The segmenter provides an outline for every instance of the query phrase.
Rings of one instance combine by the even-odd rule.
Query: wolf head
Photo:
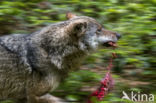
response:
[[[80,49],[85,50],[93,50],[99,47],[100,46],[111,46],[107,43],[111,42],[116,43],[117,41],[121,36],[121,35],[115,32],[114,32],[107,30],[100,24],[94,19],[90,17],[84,16],[76,16],[76,15],[71,13],[67,13],[66,18],[67,16],[68,21],[70,21],[69,28],[69,29],[72,34],[72,36],[77,38],[78,40]]]
[[[67,13],[67,18],[68,20],[53,24],[50,25],[42,29],[41,30],[30,35],[31,39],[34,45],[39,45],[39,47],[43,48],[47,55],[46,56],[51,58],[51,62],[56,65],[56,67],[60,69],[66,67],[71,68],[73,68],[80,63],[77,63],[83,60],[80,60],[86,56],[86,54],[87,54],[97,49],[98,47],[103,46],[112,46],[108,43],[116,43],[117,41],[120,37],[120,35],[115,32],[110,31],[103,28],[101,24],[100,24],[94,19],[90,17],[84,16],[77,16],[71,13]],[[69,64],[71,65],[66,65]]]
[[[95,50],[99,47],[104,46],[102,47],[108,46],[112,46],[108,44],[110,43],[108,42],[116,43],[119,38],[121,37],[120,34],[117,33],[112,31],[107,30],[100,24],[94,19],[90,17],[84,16],[76,16],[76,15],[68,12],[66,16],[68,20],[61,22],[53,24],[52,24],[33,34],[31,35],[35,38],[33,40],[40,44],[42,45],[40,46],[50,51],[57,51],[63,52],[61,51],[68,52],[66,51],[73,53],[75,50],[77,53],[77,50],[85,51],[91,51]],[[61,49],[54,50],[54,47],[58,47]],[[74,50],[69,50],[72,49],[75,48]],[[70,49],[68,48],[69,46],[70,48]],[[47,44],[48,42],[48,46]],[[61,48],[62,46],[62,50]]]

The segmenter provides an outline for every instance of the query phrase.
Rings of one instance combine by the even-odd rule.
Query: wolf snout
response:
[[[116,36],[119,40],[121,38],[121,34],[117,33],[116,32]]]

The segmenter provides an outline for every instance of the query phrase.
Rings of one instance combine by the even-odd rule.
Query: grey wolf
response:
[[[105,46],[110,41],[116,43],[120,35],[115,32],[109,31],[103,28],[101,24],[100,24],[94,19],[90,17],[84,16],[77,16],[69,12],[67,15],[68,20],[50,25],[38,31],[28,35],[26,34],[16,34],[4,36],[0,36],[0,99],[2,100],[7,99],[11,99],[16,100],[17,103],[61,103],[61,101],[56,99],[48,93],[53,90],[58,86],[59,82],[67,76],[69,72],[78,68],[81,62],[85,57],[87,55],[92,51],[96,50],[100,46]]]

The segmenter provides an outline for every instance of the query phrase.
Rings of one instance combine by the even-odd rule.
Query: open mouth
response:
[[[112,47],[116,48],[117,46],[116,42],[115,42],[110,41],[106,42],[102,45],[108,47]]]

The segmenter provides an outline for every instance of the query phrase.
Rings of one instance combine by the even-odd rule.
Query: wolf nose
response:
[[[120,39],[121,38],[121,34],[117,33],[116,34],[117,38]]]

